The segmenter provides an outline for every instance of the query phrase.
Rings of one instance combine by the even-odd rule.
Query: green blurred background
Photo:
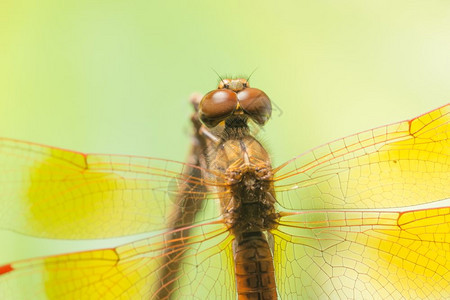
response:
[[[447,103],[450,95],[450,1],[442,1],[264,1],[7,1],[0,1],[0,136],[46,144],[86,152],[129,154],[184,160],[188,150],[190,105],[186,101],[192,92],[206,92],[215,88],[218,78],[212,68],[222,75],[248,75],[257,68],[251,79],[252,86],[263,89],[271,97],[277,108],[262,137],[272,154],[276,165],[308,149],[331,140],[377,126],[410,118]],[[98,241],[94,244],[83,242],[64,242],[49,243],[0,230],[0,263],[32,256],[114,245],[124,240]]]

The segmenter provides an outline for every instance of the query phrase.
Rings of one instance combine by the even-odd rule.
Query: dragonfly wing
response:
[[[184,238],[172,239],[173,231],[112,249],[105,249],[60,255],[39,259],[33,259],[0,267],[0,299],[7,299],[155,299],[162,298],[161,290],[171,285],[165,296],[174,299],[198,297],[204,299],[213,298],[218,299],[224,297],[231,300],[236,296],[231,249],[231,237],[225,226],[219,222],[191,227],[192,235]],[[179,263],[179,272],[170,278],[174,283],[167,281],[167,272],[171,267],[170,263]],[[166,260],[171,255],[172,261]]]
[[[308,299],[398,299],[408,298],[415,299],[450,299],[450,207],[444,207],[403,212],[337,211],[322,211],[299,213],[293,213],[282,218],[278,229],[273,232],[275,239],[274,261],[277,285],[281,299],[303,298]]]
[[[442,107],[411,120],[376,128],[323,145],[295,158],[278,168],[279,172],[276,177],[277,202],[283,207],[289,209],[370,208],[404,207],[448,198],[450,194],[450,141],[450,104]]]
[[[24,142],[7,139],[0,139],[0,184],[1,188],[0,201],[0,228],[13,230],[18,232],[40,237],[80,239],[114,237],[162,229],[175,210],[174,205],[180,205],[180,196],[199,202],[208,195],[204,190],[194,188],[206,183],[199,178],[188,176],[188,169],[197,167],[166,160],[141,157],[105,155],[90,155]],[[188,191],[184,194],[180,192],[180,186],[187,182],[191,184]],[[213,218],[211,214],[202,218]]]

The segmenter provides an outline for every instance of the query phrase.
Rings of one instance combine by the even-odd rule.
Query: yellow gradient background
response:
[[[277,165],[298,154],[328,141],[380,125],[411,118],[447,103],[450,95],[450,1],[285,1],[277,3],[270,1],[75,1],[0,1],[0,136],[40,143],[85,152],[144,155],[184,161],[189,144],[189,121],[190,107],[187,100],[192,92],[206,92],[215,88],[218,78],[212,69],[222,75],[247,76],[257,67],[250,84],[264,90],[275,103],[273,117],[262,133],[262,138]],[[23,258],[122,244],[124,240],[108,240],[92,242],[44,241],[0,230],[0,264]]]

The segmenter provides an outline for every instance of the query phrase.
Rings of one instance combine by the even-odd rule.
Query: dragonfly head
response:
[[[242,118],[245,125],[248,118],[249,118],[259,125],[263,125],[267,122],[271,115],[272,109],[271,103],[269,97],[262,91],[258,89],[250,87],[246,79],[222,79],[217,89],[206,94],[201,101],[199,107],[199,115],[200,119],[207,127],[211,128],[228,119],[234,117]]]

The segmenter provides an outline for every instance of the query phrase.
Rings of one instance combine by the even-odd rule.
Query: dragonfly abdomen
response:
[[[235,269],[238,299],[249,299],[268,300],[277,299],[273,262],[271,250],[264,234],[260,231],[256,232],[247,232],[242,234],[235,240],[234,253]]]

